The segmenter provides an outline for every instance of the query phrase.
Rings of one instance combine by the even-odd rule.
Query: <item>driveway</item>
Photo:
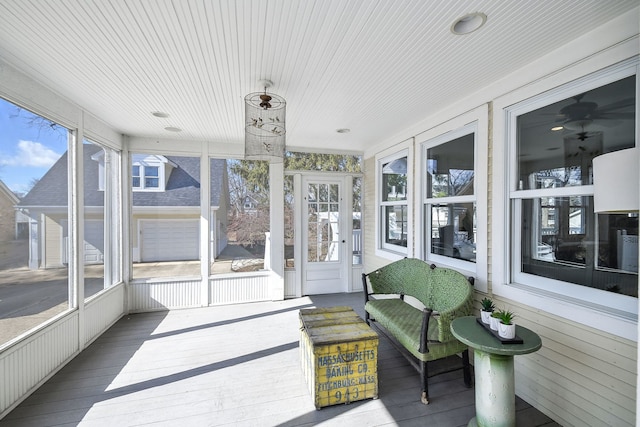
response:
[[[28,241],[24,240],[0,241],[0,346],[6,342],[37,326],[68,309],[68,271],[67,267],[32,270],[28,269]],[[133,280],[160,277],[200,276],[200,261],[176,261],[174,262],[156,262],[133,264]],[[212,266],[212,274],[227,273],[235,269],[239,271],[246,271],[256,268],[262,268],[262,260],[257,260],[245,250],[229,246]],[[93,295],[104,288],[104,265],[87,265],[84,270],[85,280],[85,298]],[[261,261],[255,266],[253,261]]]

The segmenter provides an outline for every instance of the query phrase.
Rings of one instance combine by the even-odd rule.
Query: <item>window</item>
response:
[[[637,297],[638,214],[596,215],[593,210],[593,184],[592,159],[598,155],[635,146],[636,119],[636,76],[627,71],[615,73],[608,70],[507,109],[507,119],[513,128],[509,135],[513,142],[510,199],[512,258],[511,282],[531,286],[618,309],[620,300],[611,294]]]
[[[141,167],[138,165],[133,165],[132,170],[132,187],[135,188],[139,188],[141,187],[140,182],[141,184],[140,175],[140,171]]]
[[[424,233],[424,259],[432,259],[450,263],[450,261],[439,257],[455,258],[472,263],[476,263],[476,241],[477,237],[476,200],[474,180],[475,174],[475,125],[471,125],[426,142],[423,146],[424,159],[423,184],[425,191],[423,203]]]
[[[68,218],[70,207],[67,194],[69,186],[67,153],[74,136],[72,132],[59,124],[17,106],[0,98],[3,138],[0,148],[0,331],[0,348],[7,342],[64,312],[71,309],[74,303],[69,295],[70,285],[77,286],[70,281],[69,271],[70,251],[68,243]]]
[[[379,191],[380,211],[379,215],[381,226],[379,230],[380,234],[380,248],[403,254],[407,254],[407,242],[409,231],[409,207],[407,198],[408,190],[408,156],[405,152],[394,157],[384,159],[379,162]]]
[[[119,267],[119,258],[121,239],[117,209],[118,204],[119,174],[120,153],[110,148],[104,147],[92,141],[85,140],[83,145],[84,167],[84,243],[83,247],[84,267],[84,297],[88,298],[117,283],[121,280]]]
[[[132,154],[132,172],[139,166],[139,177],[142,183],[142,188],[133,191],[131,208],[133,279],[143,279],[166,277],[197,276],[201,275],[200,266],[201,211],[200,164],[200,157],[142,154]],[[219,180],[217,191],[222,184],[222,175],[212,173],[212,179]],[[211,234],[212,244],[220,244],[216,235]]]
[[[159,188],[159,167],[155,166],[144,166],[145,181],[144,179],[145,184],[145,188]]]
[[[210,254],[212,262],[211,274],[243,273],[269,270],[269,260],[264,259],[269,253],[266,248],[270,243],[267,237],[270,231],[270,199],[269,162],[232,159],[211,159],[211,232],[216,243]]]
[[[173,170],[177,165],[166,157],[157,155],[152,155],[134,154],[132,161],[132,187],[134,191],[164,191],[165,180],[164,179],[166,170],[166,176],[170,176]]]

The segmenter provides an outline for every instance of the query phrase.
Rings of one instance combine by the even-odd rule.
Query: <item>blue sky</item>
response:
[[[37,117],[28,111],[20,108],[0,98],[0,179],[14,192],[24,193],[29,189],[33,180],[41,178],[44,174],[67,149],[67,139],[66,130],[59,125],[55,131],[42,122],[33,124],[30,119]]]

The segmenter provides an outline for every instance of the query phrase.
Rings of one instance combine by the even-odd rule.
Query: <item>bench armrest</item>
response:
[[[420,344],[419,351],[422,353],[429,353],[428,344],[428,339],[427,335],[428,335],[429,324],[431,316],[433,310],[429,308],[424,308],[422,314],[422,322],[420,340]]]
[[[364,295],[365,305],[369,300],[369,291],[367,279],[367,274],[363,273],[362,272],[361,278],[362,276],[363,293]]]

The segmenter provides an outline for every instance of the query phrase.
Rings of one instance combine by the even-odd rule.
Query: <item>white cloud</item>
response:
[[[17,147],[17,153],[13,156],[4,157],[0,158],[0,165],[36,167],[50,167],[62,156],[40,143],[31,141],[20,140]]]

